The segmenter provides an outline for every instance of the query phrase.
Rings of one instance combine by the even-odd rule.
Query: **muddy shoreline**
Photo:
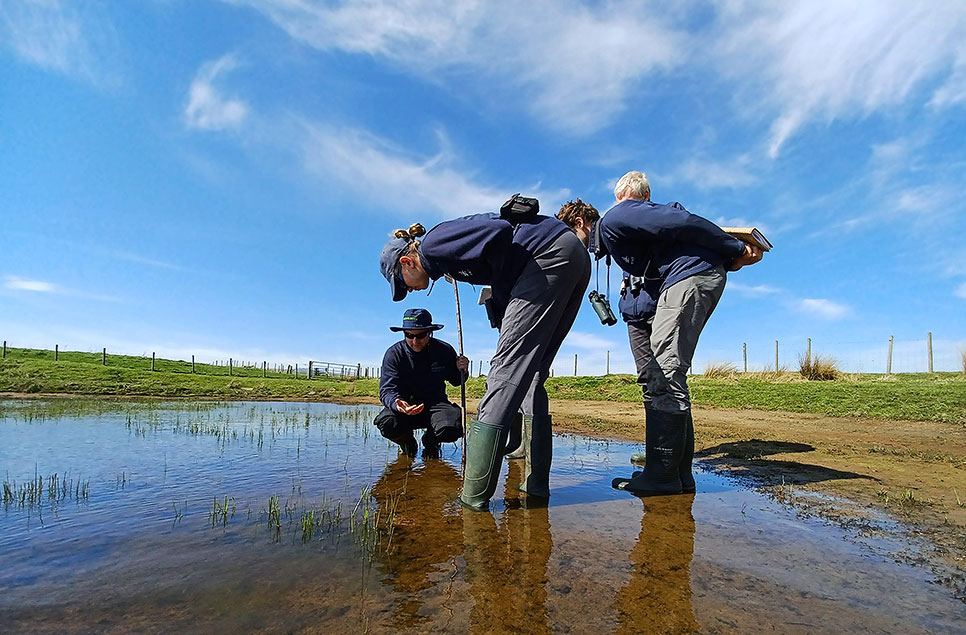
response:
[[[945,585],[966,602],[966,426],[948,423],[828,417],[820,415],[718,408],[694,408],[696,459],[701,467],[733,476],[795,507],[799,511],[857,531],[861,535],[880,535],[900,540],[906,546],[894,557],[937,571],[935,583]],[[556,401],[550,401],[555,432],[642,443],[645,437],[643,408],[636,404],[595,401]],[[110,400],[221,401],[225,399],[128,397],[67,394],[34,394],[0,393],[0,399],[91,398]],[[326,397],[325,402],[344,404],[378,404],[373,397]],[[316,398],[250,400],[308,402]],[[476,400],[467,403],[470,413],[476,408]],[[882,523],[883,516],[898,521]]]

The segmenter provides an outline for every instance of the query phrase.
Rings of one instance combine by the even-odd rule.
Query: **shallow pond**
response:
[[[894,545],[799,514],[794,508],[711,472],[697,473],[697,495],[640,499],[609,488],[612,477],[630,474],[629,456],[640,446],[574,436],[555,437],[550,507],[531,506],[514,489],[523,465],[508,463],[490,514],[463,511],[458,504],[460,446],[446,445],[441,459],[403,458],[371,425],[377,407],[295,403],[179,403],[50,400],[0,402],[0,474],[4,481],[0,516],[0,631],[5,632],[367,632],[592,632],[860,631],[865,632],[962,631],[965,606],[927,571],[893,561]]]

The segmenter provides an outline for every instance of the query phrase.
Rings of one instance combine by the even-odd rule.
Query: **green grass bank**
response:
[[[28,349],[7,349],[7,358],[0,361],[0,392],[35,393],[64,393],[107,396],[146,396],[237,400],[304,399],[316,401],[378,396],[378,379],[343,380],[338,378],[316,378],[312,380],[269,371],[263,378],[261,369],[235,369],[230,377],[225,367],[196,364],[196,373],[192,375],[190,362],[156,359],[154,372],[150,370],[151,358],[111,356],[105,367],[99,353],[60,353],[58,362],[53,360],[53,352]],[[805,381],[796,373],[739,373],[725,378],[690,377],[693,403],[702,406],[783,411],[831,415],[938,421],[966,424],[966,376],[958,373],[883,375],[846,375],[833,381]],[[627,374],[598,377],[559,377],[548,380],[548,391],[552,399],[600,400],[636,403],[641,398],[634,377]],[[468,397],[477,398],[483,395],[485,378],[471,378],[467,385]],[[450,395],[457,401],[459,388],[450,388]]]

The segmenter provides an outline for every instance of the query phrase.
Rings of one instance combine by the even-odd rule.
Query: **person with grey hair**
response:
[[[614,190],[616,202],[592,228],[591,247],[598,259],[610,254],[630,279],[626,284],[635,284],[635,278],[640,281],[638,292],[644,294],[636,304],[637,315],[627,322],[630,343],[641,381],[646,417],[645,447],[647,460],[644,469],[627,478],[614,479],[612,487],[638,494],[695,492],[695,483],[691,469],[694,447],[694,432],[690,398],[686,379],[700,334],[720,299],[726,283],[726,273],[761,260],[763,251],[730,235],[708,220],[690,213],[678,203],[658,204],[650,201],[650,185],[644,172],[630,171],[619,179]]]

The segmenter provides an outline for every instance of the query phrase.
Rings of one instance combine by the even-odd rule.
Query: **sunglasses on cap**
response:
[[[404,338],[412,340],[421,340],[426,338],[430,335],[430,331],[424,331],[420,333],[404,333]]]

